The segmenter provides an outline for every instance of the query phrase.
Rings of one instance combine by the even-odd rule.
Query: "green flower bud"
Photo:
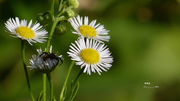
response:
[[[52,17],[50,13],[51,12],[46,12],[44,15],[44,19],[47,24],[50,24],[48,23],[52,22]]]
[[[67,30],[66,26],[65,26],[61,24],[59,24],[59,25],[55,27],[55,29],[54,33],[57,35],[61,35],[65,34]]]
[[[71,9],[70,9],[66,12],[65,16],[68,18],[74,17],[75,15],[74,11]]]
[[[44,20],[43,22],[44,18],[42,13],[41,13],[37,15],[36,19],[40,24],[44,25]]]
[[[43,14],[42,13],[38,14],[37,18],[36,18],[40,24],[45,25],[43,26],[47,26],[51,21],[52,23],[52,17],[50,13],[51,12],[47,12]]]
[[[76,7],[77,9],[79,5],[79,1],[77,0],[67,0],[68,5],[73,7],[75,9]]]

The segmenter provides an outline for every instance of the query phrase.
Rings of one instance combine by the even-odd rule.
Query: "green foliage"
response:
[[[61,95],[60,96],[60,101],[64,101],[66,97],[67,87],[67,85],[66,85],[63,90]]]
[[[79,87],[79,82],[78,81],[74,83],[73,81],[71,85],[71,90],[72,96],[70,96],[69,101],[73,101],[73,100],[75,97],[78,91]]]
[[[41,101],[43,93],[43,91],[41,91],[38,96],[36,100],[37,101]]]

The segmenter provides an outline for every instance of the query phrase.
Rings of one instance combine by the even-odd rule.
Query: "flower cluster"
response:
[[[70,96],[68,101],[72,101],[77,93],[79,86],[78,80],[81,74],[84,73],[91,75],[92,72],[101,75],[102,71],[108,71],[112,65],[113,59],[110,52],[108,47],[105,45],[104,41],[108,42],[110,38],[109,34],[108,36],[109,30],[104,29],[104,26],[99,23],[97,25],[96,22],[98,20],[94,20],[89,23],[88,17],[86,15],[84,18],[79,15],[77,17],[73,17],[76,15],[74,9],[78,8],[79,4],[78,0],[59,0],[59,4],[58,11],[54,13],[55,6],[55,2],[56,1],[52,0],[52,4],[49,11],[38,15],[37,18],[38,22],[32,23],[32,19],[28,24],[26,19],[20,21],[18,17],[13,18],[9,18],[5,23],[5,27],[7,32],[11,34],[12,37],[19,38],[21,41],[21,49],[23,65],[28,86],[32,101],[35,101],[35,100],[31,91],[30,83],[26,64],[25,55],[25,43],[26,41],[31,45],[38,42],[41,43],[47,41],[45,51],[42,51],[42,49],[37,49],[38,55],[33,55],[29,62],[31,66],[27,66],[31,69],[30,70],[34,69],[39,71],[39,72],[43,73],[43,94],[41,92],[36,100],[40,101],[42,96],[43,96],[43,101],[46,101],[46,75],[50,85],[50,101],[54,101],[55,99],[53,92],[53,84],[51,78],[51,73],[55,68],[63,63],[62,55],[59,56],[52,52],[52,48],[51,41],[53,34],[59,35],[63,35],[67,31],[66,27],[60,22],[63,21],[70,22],[75,31],[71,32],[79,35],[79,38],[73,43],[70,46],[69,52],[66,53],[71,57],[72,62],[70,66],[60,95],[60,101],[62,101],[66,98],[67,82],[68,78],[74,63],[80,66],[81,70],[74,81],[71,84],[71,91]],[[45,29],[41,28],[44,26],[52,26],[49,29],[49,34]]]
[[[76,30],[71,32],[80,36],[76,42],[75,40],[75,44],[72,43],[69,50],[71,52],[67,52],[73,61],[74,60],[75,60],[77,65],[81,65],[81,69],[84,69],[84,73],[87,72],[87,74],[91,75],[91,72],[98,73],[100,76],[102,71],[102,70],[106,71],[112,66],[111,64],[113,61],[113,57],[112,59],[111,53],[107,47],[103,42],[104,41],[109,41],[110,37],[111,36],[107,36],[109,31],[105,29],[104,30],[104,26],[99,24],[95,25],[96,24],[96,20],[93,20],[89,25],[88,22],[88,17],[84,17],[84,25],[83,22],[83,18],[78,15],[77,17],[74,17],[69,20],[72,26],[72,27]]]
[[[33,26],[32,21],[32,19],[27,26],[27,20],[21,20],[21,22],[17,16],[14,20],[13,18],[8,19],[6,23],[5,24],[6,30],[11,34],[13,34],[13,37],[16,37],[22,40],[27,40],[31,46],[32,44],[31,42],[35,43],[37,42],[44,43],[42,42],[47,40],[45,39],[48,32],[44,29],[41,28],[43,27],[39,25],[41,24],[36,22]],[[41,72],[46,73],[53,71],[55,68],[59,63],[60,60],[62,64],[63,63],[62,59],[62,55],[58,56],[56,54],[52,53],[52,45],[50,48],[50,52],[46,52],[45,53],[46,49],[43,53],[41,49],[37,49],[38,53],[37,57],[36,55],[33,55],[32,58],[31,60],[30,58],[30,62],[31,66],[28,66],[32,69],[36,69]]]
[[[84,19],[78,15],[77,17],[74,17],[69,20],[72,26],[72,27],[76,30],[71,32],[79,35],[79,37],[75,43],[74,45],[73,42],[70,46],[69,52],[67,52],[73,61],[74,60],[75,60],[77,65],[81,65],[81,69],[84,69],[84,73],[87,72],[87,74],[91,75],[91,72],[96,72],[100,75],[102,71],[106,71],[112,66],[111,64],[113,61],[113,57],[112,59],[111,53],[107,47],[103,42],[104,41],[109,41],[110,37],[108,34],[109,30],[106,30],[103,25],[99,24],[96,24],[96,20],[94,20],[88,24],[88,17],[85,16]],[[19,21],[19,18],[16,17],[15,20],[11,17],[5,24],[5,25],[9,32],[15,36],[13,37],[17,37],[23,40],[27,40],[32,46],[32,42],[36,43],[37,42],[42,42],[47,40],[45,40],[47,32],[47,31],[43,29],[40,29],[43,27],[38,23],[32,24],[32,19],[27,26],[27,20],[23,20]],[[62,57],[63,56],[57,56],[56,54],[52,53],[52,46],[49,53],[45,52],[41,52],[43,51],[41,49],[37,49],[38,53],[38,56],[34,55],[33,55],[31,60],[30,58],[31,69],[36,69],[42,72],[46,72],[50,71],[51,72],[58,64]]]

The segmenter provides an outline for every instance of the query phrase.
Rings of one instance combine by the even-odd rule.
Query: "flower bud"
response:
[[[67,19],[68,19],[75,16],[75,14],[73,10],[71,9],[70,9],[66,11],[64,15]]]
[[[36,19],[40,24],[44,25],[44,20],[43,22],[44,18],[42,13],[41,13],[37,15]]]
[[[67,30],[66,26],[65,26],[61,24],[59,24],[59,25],[55,27],[55,29],[54,33],[57,35],[61,35],[65,34]]]
[[[79,1],[77,0],[67,0],[68,5],[73,7],[74,9],[78,8],[79,4]]]
[[[52,21],[52,17],[50,13],[51,12],[45,12],[43,15],[42,13],[38,14],[38,15],[36,19],[37,19],[39,23],[45,26],[46,26]]]

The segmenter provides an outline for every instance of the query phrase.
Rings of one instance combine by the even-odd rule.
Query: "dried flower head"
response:
[[[59,61],[61,65],[63,63],[62,56],[63,55],[57,56],[56,54],[52,53],[52,45],[50,48],[50,52],[42,52],[42,51],[41,49],[37,49],[38,54],[37,56],[35,55],[32,56],[32,60],[31,58],[30,61],[31,66],[28,66],[32,69],[36,69],[41,72],[45,73],[52,72],[59,63]]]

